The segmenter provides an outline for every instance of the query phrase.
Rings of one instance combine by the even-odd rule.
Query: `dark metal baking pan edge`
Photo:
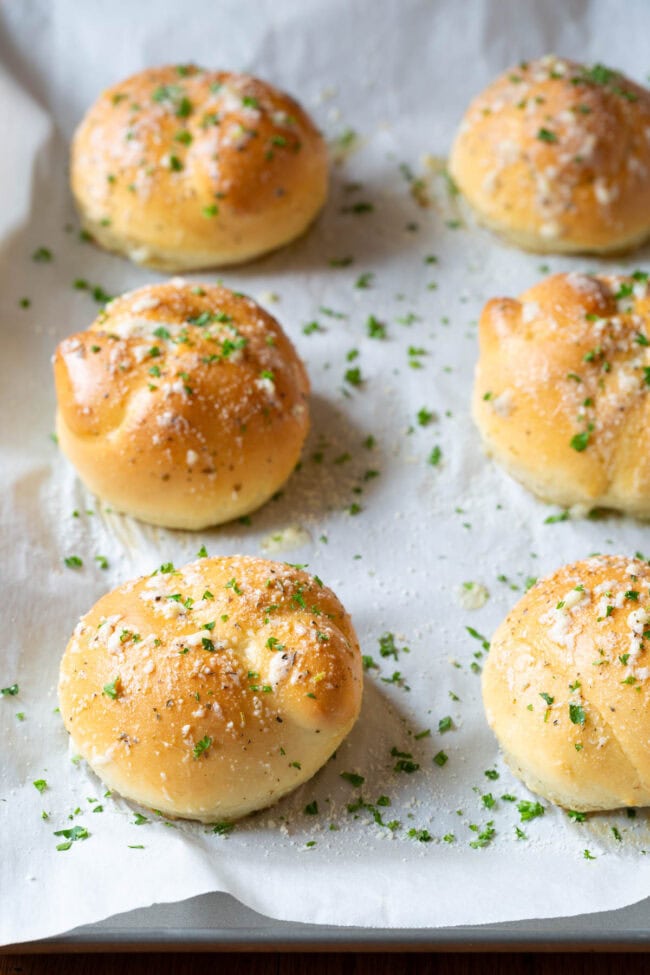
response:
[[[325,926],[275,920],[256,913],[225,893],[211,893],[178,903],[162,904],[136,910],[44,940],[7,946],[2,953],[22,953],[176,951],[588,951],[632,951],[650,949],[650,899],[613,911],[562,918],[443,928],[370,928]]]

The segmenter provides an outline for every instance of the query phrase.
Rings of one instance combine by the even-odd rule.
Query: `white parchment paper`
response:
[[[490,296],[518,294],[548,270],[599,268],[599,262],[540,258],[513,250],[475,227],[438,172],[468,99],[504,67],[548,51],[617,65],[642,82],[648,70],[649,5],[617,2],[470,0],[259,0],[192,1],[25,0],[0,6],[0,106],[4,135],[0,154],[1,512],[2,629],[0,686],[20,685],[18,694],[0,696],[0,942],[41,938],[136,907],[222,889],[276,918],[344,925],[429,927],[582,913],[627,905],[650,893],[650,834],[645,816],[601,815],[576,824],[554,808],[522,823],[517,802],[534,799],[501,765],[480,704],[481,643],[466,628],[489,635],[531,578],[595,551],[650,554],[650,528],[622,518],[545,523],[552,510],[535,501],[484,458],[468,412],[478,313]],[[278,497],[250,520],[194,535],[153,529],[110,512],[85,492],[51,439],[54,405],[50,357],[59,339],[88,325],[97,312],[92,286],[113,294],[160,278],[81,242],[67,187],[67,147],[76,122],[102,88],[147,65],[189,62],[251,71],[291,91],[312,111],[338,153],[327,208],[308,236],[273,256],[223,274],[224,282],[261,300],[283,323],[306,361],[313,383],[313,427],[302,465]],[[59,658],[76,620],[109,587],[167,561],[188,562],[204,543],[210,553],[264,553],[307,565],[335,589],[352,614],[365,652],[378,665],[368,670],[362,716],[349,739],[317,777],[280,804],[247,820],[225,837],[193,824],[171,823],[114,797],[68,751],[55,694]],[[77,825],[91,834],[61,852],[54,832]],[[490,596],[481,608],[470,609],[464,582],[484,585]],[[370,804],[387,795],[380,826],[368,808],[347,809],[361,797]],[[379,639],[393,633],[398,657],[380,655]],[[367,336],[369,315],[386,325],[386,339]],[[401,772],[395,749],[420,768]],[[620,263],[625,268],[643,266],[647,251]],[[364,776],[360,789],[341,778],[341,771]],[[362,385],[345,381],[346,370],[359,367]],[[52,261],[33,261],[37,248],[48,248]],[[84,560],[76,571],[63,564],[73,554]],[[317,815],[303,811],[315,799]]]

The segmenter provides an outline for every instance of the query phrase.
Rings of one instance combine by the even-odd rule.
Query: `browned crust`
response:
[[[137,262],[172,272],[242,262],[290,241],[304,231],[323,205],[327,187],[327,159],[325,142],[307,114],[295,100],[266,83],[247,75],[206,70],[190,65],[155,68],[138,73],[104,92],[90,109],[74,136],[71,164],[72,189],[85,226],[102,245],[125,254]]]
[[[650,517],[650,433],[647,419],[650,366],[650,302],[645,276],[569,274],[547,277],[517,299],[495,298],[484,307],[479,326],[480,353],[476,371],[473,405],[474,417],[489,452],[515,477],[543,499],[566,506],[611,507],[645,518]]]
[[[650,92],[621,75],[602,66],[589,67],[550,55],[506,71],[471,103],[453,146],[449,164],[453,178],[482,221],[524,248],[542,251],[616,251],[638,244],[650,234]]]
[[[251,300],[221,287],[175,282],[144,287],[112,301],[88,330],[65,339],[56,350],[54,368],[59,411],[57,426],[60,445],[90,489],[117,509],[153,523],[171,527],[198,528],[235,518],[259,506],[279,488],[294,468],[308,429],[308,378],[300,359],[276,320]]]
[[[646,562],[617,556],[600,556],[563,567],[538,583],[519,601],[495,633],[483,675],[483,697],[488,719],[512,768],[531,789],[566,807],[581,810],[609,809],[650,804],[650,752],[646,738],[650,705],[649,656],[647,646],[650,615],[650,568]]]
[[[171,815],[208,821],[236,818],[269,804],[311,777],[339,745],[358,717],[362,690],[361,656],[351,620],[334,594],[316,578],[285,564],[244,556],[202,559],[173,572],[161,572],[124,584],[102,598],[80,621],[63,656],[59,688],[61,712],[75,748],[112,790]]]

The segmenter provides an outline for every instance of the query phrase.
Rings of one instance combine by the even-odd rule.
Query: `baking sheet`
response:
[[[438,928],[368,928],[315,925],[275,920],[251,911],[225,893],[205,894],[177,904],[157,905],[114,917],[28,947],[48,951],[74,950],[121,951],[138,949],[173,950],[191,945],[194,950],[249,950],[255,949],[308,950],[421,951],[536,950],[637,949],[650,944],[647,900],[616,911],[581,915],[565,918],[528,920],[485,925]]]
[[[531,578],[592,552],[650,552],[650,528],[623,518],[546,523],[553,510],[535,501],[484,458],[468,412],[478,317],[483,301],[496,294],[518,294],[549,269],[598,268],[603,262],[536,258],[508,248],[474,226],[439,169],[468,98],[508,64],[548,51],[617,65],[643,81],[650,12],[644,3],[628,3],[624,19],[613,2],[533,2],[420,0],[404,3],[195,0],[190,16],[175,3],[118,3],[33,0],[0,8],[0,101],[10,137],[0,160],[0,320],[3,335],[2,536],[4,627],[0,684],[21,689],[0,699],[0,897],[0,942],[36,939],[135,908],[223,889],[269,917],[316,924],[422,928],[577,914],[629,905],[650,892],[647,816],[602,815],[574,824],[558,809],[523,823],[517,802],[533,799],[502,766],[479,705],[482,642],[466,628],[488,636]],[[255,72],[299,96],[332,141],[335,158],[329,204],[311,233],[288,249],[222,276],[226,284],[260,299],[282,322],[307,363],[313,386],[313,427],[302,465],[281,494],[250,520],[195,535],[154,529],[108,511],[84,491],[50,439],[54,406],[49,359],[58,340],[88,325],[97,312],[93,287],[112,294],[161,278],[81,242],[66,185],[67,148],[74,125],[101,88],[149,64],[193,61]],[[368,670],[362,718],[346,743],[316,778],[278,805],[243,822],[227,837],[192,824],[171,824],[120,801],[105,799],[99,781],[70,755],[55,705],[58,659],[76,620],[108,587],[169,560],[182,565],[204,544],[211,554],[263,553],[307,564],[335,589],[352,614],[365,652],[378,666]],[[53,832],[76,825],[92,834],[61,852]],[[389,795],[381,826],[358,800],[373,804]],[[386,325],[386,339],[368,337],[370,315]],[[392,633],[397,656],[381,656],[380,639]],[[619,263],[622,268],[644,267],[647,250]],[[364,776],[361,789],[340,778],[341,771]],[[345,381],[346,370],[360,368],[361,386]],[[71,554],[84,560],[78,571],[63,564]],[[32,260],[40,247],[52,252],[52,260]],[[319,815],[303,812],[316,799]]]

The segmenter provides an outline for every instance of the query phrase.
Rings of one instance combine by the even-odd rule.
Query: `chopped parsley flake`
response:
[[[493,821],[489,821],[482,830],[478,825],[471,824],[469,828],[474,832],[477,833],[477,838],[469,843],[469,846],[474,849],[479,849],[488,846],[494,837],[496,833]]]
[[[403,758],[399,758],[393,768],[393,771],[401,773],[412,774],[420,769],[420,765],[413,761],[409,754],[409,757]]]
[[[570,515],[568,510],[565,510],[557,514],[547,516],[544,521],[544,524],[553,524],[569,520]]]
[[[73,842],[87,839],[90,835],[89,831],[83,826],[76,825],[67,829],[62,829],[54,832],[54,836],[63,837],[65,841],[57,845],[57,851],[66,851],[70,849]]]
[[[583,452],[588,446],[590,438],[590,432],[587,430],[574,435],[570,441],[570,445],[576,452]]]
[[[584,708],[580,705],[573,703],[569,703],[569,717],[572,724],[583,725],[585,724],[586,717]]]
[[[195,759],[199,759],[201,755],[205,753],[209,749],[212,744],[212,739],[210,736],[206,735],[194,745],[193,750],[193,755]]]
[[[414,839],[420,842],[431,842],[432,838],[427,829],[420,829],[410,828],[407,834],[409,838]]]
[[[570,820],[577,823],[582,823],[586,821],[586,813],[573,810],[568,810],[567,815]]]
[[[360,387],[364,381],[359,367],[354,367],[346,370],[344,374],[344,378],[346,382],[355,387]]]
[[[360,201],[351,205],[342,207],[341,210],[342,213],[348,213],[356,215],[360,215],[373,212],[375,207],[372,203],[365,201]]]
[[[235,824],[230,822],[220,822],[212,825],[212,833],[219,835],[227,835],[235,829]]]
[[[466,626],[465,628],[469,635],[475,639],[481,642],[484,651],[489,651],[490,647],[490,643],[489,640],[477,631],[477,630],[470,626]]]
[[[384,658],[391,657],[397,660],[400,652],[408,653],[410,648],[406,647],[398,648],[395,643],[394,633],[386,632],[379,638],[379,643],[380,655]]]
[[[403,689],[410,692],[410,687],[406,684],[405,680],[400,671],[394,671],[390,677],[383,677],[379,679],[384,683],[389,684],[393,684],[403,688]]]
[[[365,780],[363,776],[353,772],[341,772],[340,777],[345,781],[352,785],[353,787],[358,788],[362,786]]]
[[[377,339],[385,339],[387,335],[386,325],[377,319],[374,315],[370,315],[366,322],[367,333],[370,338]]]
[[[318,332],[323,332],[326,330],[316,321],[311,321],[303,326],[302,330],[303,334],[308,335]]]
[[[546,809],[537,801],[533,802],[527,800],[523,800],[518,803],[517,808],[522,822],[526,822],[543,815]]]
[[[118,675],[113,681],[104,685],[103,690],[103,694],[110,698],[112,700],[116,700],[119,695],[119,689],[120,679]]]
[[[189,99],[185,96],[182,88],[177,85],[161,85],[154,90],[151,97],[155,101],[161,103],[169,102],[178,118],[186,118],[192,113],[192,105]]]
[[[373,272],[365,272],[358,277],[355,283],[355,287],[359,289],[366,289],[370,288],[372,283],[375,276]]]

